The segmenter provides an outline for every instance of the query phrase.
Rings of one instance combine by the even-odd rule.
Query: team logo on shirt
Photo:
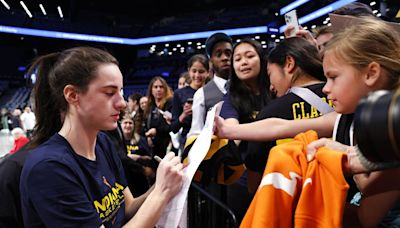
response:
[[[251,119],[254,120],[255,120],[259,112],[260,111],[253,111],[251,114]]]
[[[289,195],[293,197],[297,186],[297,182],[303,178],[298,174],[294,172],[289,172],[289,174],[290,178],[285,177],[282,173],[276,172],[272,172],[264,176],[259,186],[259,190],[260,189],[264,186],[268,185],[272,185],[275,189],[279,189],[284,191],[285,192]],[[312,178],[308,178],[304,181],[303,188],[308,185],[312,184]]]
[[[139,151],[139,146],[135,145],[127,145],[128,156],[129,155],[134,154],[138,149]]]
[[[308,113],[305,109],[305,105],[309,105],[307,102],[303,101],[301,102],[297,102],[292,104],[293,119],[295,120],[298,119],[306,119],[319,117],[322,114],[313,106],[311,106],[311,109]],[[329,106],[333,107],[333,104],[331,100],[327,101],[325,97],[320,98],[325,102],[329,104]]]
[[[106,195],[105,194],[101,200],[96,200],[94,201],[94,205],[99,215],[103,222],[107,222],[112,219],[113,219],[115,215],[121,206],[124,201],[123,186],[116,182],[114,186],[111,185],[103,175],[103,183],[110,188],[110,190]]]

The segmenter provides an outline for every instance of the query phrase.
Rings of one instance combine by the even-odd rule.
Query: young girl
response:
[[[293,121],[274,119],[268,119],[253,123],[246,126],[232,127],[226,124],[220,119],[216,119],[219,132],[232,138],[232,128],[239,134],[238,138],[257,138],[257,140],[267,140],[275,138],[292,136],[302,131],[312,129],[317,130],[320,136],[331,136],[333,130],[333,137],[343,143],[349,145],[354,144],[352,133],[352,114],[355,110],[358,102],[371,91],[382,89],[392,89],[399,85],[400,71],[400,41],[399,34],[382,21],[372,18],[363,18],[361,23],[347,29],[333,38],[326,47],[323,63],[325,74],[327,78],[327,83],[323,90],[333,102],[336,111],[340,114],[336,121],[335,114],[325,115],[316,119]],[[399,169],[393,169],[389,171],[372,172],[369,176],[363,175],[355,178],[359,188],[365,197],[361,202],[361,206],[356,210],[358,214],[355,218],[365,226],[376,227],[391,208],[398,202],[400,194],[398,182],[392,178],[399,175]],[[398,214],[391,218],[384,219],[386,225],[390,224],[398,218]],[[351,222],[346,217],[344,222]]]
[[[185,71],[186,72],[181,73],[178,80],[178,84],[177,89],[181,89],[182,88],[190,85],[191,81],[190,77],[189,72]]]
[[[208,59],[204,55],[200,54],[196,54],[190,58],[187,62],[188,71],[190,78],[190,82],[189,86],[184,87],[175,91],[173,98],[172,115],[171,130],[176,133],[182,128],[183,128],[180,139],[180,149],[183,149],[184,144],[186,140],[186,136],[190,129],[192,120],[191,115],[192,110],[193,96],[198,89],[203,86],[209,70],[209,66]]]
[[[328,80],[327,84],[323,90],[333,102],[336,111],[342,114],[338,120],[334,133],[334,139],[343,144],[352,146],[357,145],[352,134],[353,128],[353,114],[358,103],[368,92],[382,89],[391,90],[397,87],[400,82],[400,47],[399,34],[383,22],[376,19],[366,19],[354,29],[348,29],[336,36],[328,45],[326,49],[324,63],[324,70]],[[352,223],[354,219],[365,227],[375,227],[379,225],[386,227],[398,226],[400,218],[399,202],[400,198],[400,184],[391,178],[400,174],[400,168],[363,174],[359,174],[354,176],[358,188],[363,195],[355,218],[345,217],[345,223]],[[329,140],[323,139],[324,144],[328,144]],[[319,145],[318,140],[314,145]]]
[[[124,137],[125,142],[127,146],[127,150],[128,156],[135,160],[139,159],[141,156],[145,156],[149,157],[151,152],[149,146],[148,148],[147,142],[145,138],[139,134],[141,126],[137,124],[137,121],[136,121],[129,116],[130,115],[125,114],[122,118],[121,123],[122,132]]]
[[[34,89],[37,124],[31,146],[35,147],[24,165],[20,183],[23,218],[26,227],[55,227],[59,226],[108,227],[120,227],[126,222],[126,227],[153,227],[162,213],[164,207],[179,190],[182,182],[182,165],[174,154],[167,154],[159,166],[155,187],[144,196],[135,199],[128,188],[121,164],[110,138],[98,131],[116,129],[120,111],[125,108],[126,104],[120,92],[122,88],[122,76],[116,59],[105,51],[88,47],[77,47],[60,52],[46,55],[39,58],[32,64],[30,72],[37,71],[38,79]]]
[[[135,120],[133,121],[137,121],[140,126],[140,130],[141,129],[139,133],[141,136],[145,137],[146,122],[145,111],[147,109],[148,103],[148,97],[146,96],[144,96],[140,98],[139,102],[139,106],[138,115],[135,116]]]
[[[125,175],[127,179],[128,184],[134,197],[139,196],[147,191],[149,187],[147,176],[150,180],[153,178],[154,172],[153,166],[154,166],[151,156],[151,152],[145,137],[139,134],[141,127],[140,122],[131,118],[129,114],[125,114],[122,118],[121,123],[121,127],[126,148],[126,152],[125,157],[129,157],[121,161],[125,170]]]

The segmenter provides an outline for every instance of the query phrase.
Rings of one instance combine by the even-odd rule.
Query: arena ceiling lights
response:
[[[263,26],[242,28],[230,29],[217,30],[201,32],[190,33],[171,35],[160,36],[144,38],[138,38],[134,39],[117,37],[102,36],[83,34],[54,31],[34,29],[0,25],[0,32],[5,33],[20,35],[24,35],[44,37],[51,38],[66,39],[87,41],[94,42],[101,42],[118,44],[131,45],[138,45],[158,43],[187,40],[203,39],[207,38],[216,32],[223,32],[230,36],[240,35],[255,34],[268,34],[268,26]]]
[[[8,4],[5,0],[0,0],[1,2],[7,10],[10,10],[10,6]]]
[[[33,15],[28,7],[25,3],[24,1],[21,1],[19,2],[21,6],[25,12],[27,14],[29,18],[33,18]],[[44,5],[40,3],[39,5],[38,5],[40,9],[44,16],[48,15],[47,14],[46,9],[45,11]],[[7,0],[0,0],[0,1],[7,10],[10,10],[11,8],[7,2],[5,1]],[[63,20],[63,13],[61,7],[62,6],[57,6],[57,11],[61,19],[62,18]]]
[[[279,30],[275,28],[269,28],[266,26],[261,26],[242,28],[217,30],[200,32],[170,35],[142,38],[127,38],[104,36],[93,35],[74,33],[34,29],[0,25],[0,32],[21,35],[37,36],[42,37],[64,39],[79,40],[93,42],[100,42],[129,45],[138,45],[160,43],[187,40],[204,39],[216,32],[223,32],[231,36],[239,35],[262,34],[266,34],[276,32],[282,33],[286,27],[286,25],[280,27]],[[299,23],[304,24],[310,21],[327,14],[345,5],[355,1],[356,0],[340,0],[331,4],[309,14],[299,18]],[[280,11],[281,13],[290,10],[308,2],[308,0],[298,0],[284,7]],[[60,5],[57,9],[61,18],[63,18],[63,14]],[[6,8],[9,7],[5,0],[0,0]],[[20,5],[25,5],[22,0]],[[27,15],[30,10],[27,9]],[[45,15],[45,11],[41,10]]]
[[[280,9],[280,15],[283,15],[288,12],[310,1],[311,0],[297,0],[284,7]]]
[[[327,14],[343,6],[356,1],[357,0],[340,0],[333,3],[318,10],[299,18],[298,20],[299,24],[304,24],[315,19]],[[279,32],[282,33],[283,33],[287,26],[285,25],[284,25],[279,28]]]

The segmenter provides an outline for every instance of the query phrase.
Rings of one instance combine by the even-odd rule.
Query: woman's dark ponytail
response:
[[[33,89],[34,103],[34,111],[36,119],[36,123],[32,140],[29,147],[35,147],[39,145],[45,141],[54,134],[61,128],[61,119],[60,110],[57,103],[56,95],[52,93],[52,90],[49,81],[49,79],[53,73],[53,68],[56,63],[60,53],[53,53],[40,57],[33,62],[28,71],[28,75],[35,73],[37,77],[36,83]]]
[[[273,63],[278,65],[283,68],[285,65],[287,56],[290,56],[294,58],[297,66],[301,69],[301,74],[306,74],[317,79],[322,81],[326,81],[324,74],[322,65],[322,61],[318,52],[317,48],[304,39],[297,37],[292,37],[286,39],[278,44],[274,49],[272,49],[268,56],[268,63]],[[293,83],[297,79],[296,75],[293,79]]]
[[[28,71],[28,75],[34,73],[37,75],[37,80],[33,90],[35,102],[34,109],[36,120],[36,125],[34,131],[31,147],[35,147],[47,140],[53,135],[61,129],[65,115],[67,116],[69,104],[65,99],[63,91],[66,85],[71,85],[75,87],[83,94],[87,91],[89,83],[98,76],[96,73],[99,66],[103,64],[114,64],[118,66],[118,61],[110,54],[106,51],[90,47],[78,47],[69,49],[59,53],[53,53],[40,57],[34,61]]]

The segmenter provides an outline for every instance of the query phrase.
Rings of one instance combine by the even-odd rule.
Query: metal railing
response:
[[[196,183],[192,182],[189,190],[188,207],[188,227],[191,228],[224,228],[222,227],[230,228],[234,228],[238,227],[238,223],[235,215],[231,209],[222,201],[220,199],[226,198],[226,186],[216,185],[209,187],[206,191],[203,187]],[[214,195],[219,195],[218,198]]]

